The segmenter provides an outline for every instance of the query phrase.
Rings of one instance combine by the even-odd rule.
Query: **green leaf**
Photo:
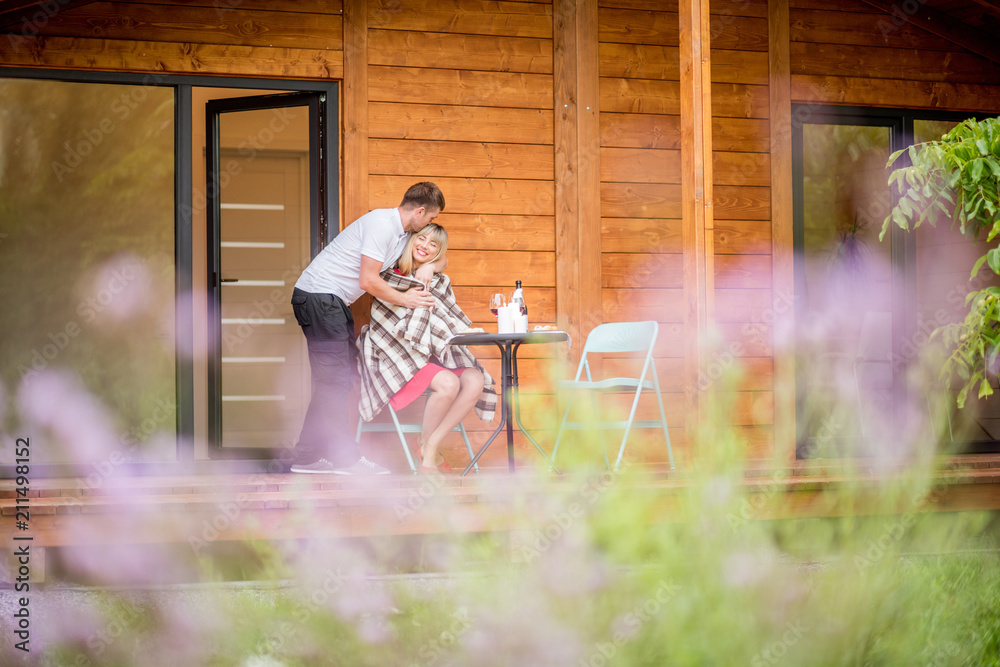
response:
[[[901,228],[905,230],[908,229],[908,225],[907,220],[905,216],[902,212],[899,207],[895,207],[892,211],[891,215],[896,224]]]
[[[979,150],[981,155],[985,156],[989,154],[989,148],[985,140],[981,139],[977,139],[975,142],[976,146]]]
[[[912,217],[913,213],[913,209],[908,199],[904,198],[899,200],[898,205],[899,208],[902,212],[908,219]]]
[[[896,151],[890,156],[886,165],[887,168],[892,166],[892,165],[898,158],[906,149],[901,149]]]
[[[973,205],[971,212],[967,213],[970,219],[974,219],[978,217],[981,208],[983,203],[983,199],[979,197],[974,197],[972,201]]]
[[[882,228],[879,234],[879,242],[882,242],[889,227],[891,220],[892,216],[890,215],[885,218],[883,223]]]
[[[986,237],[987,242],[992,241],[994,237],[996,237],[1000,231],[1000,221],[996,221],[992,226],[987,234],[987,239]]]
[[[978,398],[982,399],[993,394],[993,390],[989,383],[988,379],[984,378],[981,382],[978,394]]]
[[[981,181],[987,169],[985,161],[981,157],[972,163],[972,177],[975,182]]]
[[[970,281],[974,279],[978,273],[983,264],[987,260],[987,255],[985,254],[979,258],[974,265],[970,277]]]
[[[993,248],[986,253],[987,263],[996,275],[1000,275],[1000,248]]]

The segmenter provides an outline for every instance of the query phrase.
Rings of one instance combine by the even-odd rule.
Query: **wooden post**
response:
[[[703,405],[698,389],[699,379],[706,364],[704,342],[711,326],[714,297],[714,269],[710,53],[710,24],[708,0],[681,0],[679,4],[679,22],[681,113],[682,217],[684,258],[685,392],[688,409],[686,426],[689,440],[694,432],[693,428],[702,417]]]
[[[344,187],[342,228],[365,213],[370,209],[368,189],[368,113],[367,0],[344,0],[344,92],[343,111],[344,121],[343,158],[344,162],[343,177]]]
[[[768,0],[770,142],[772,246],[772,307],[774,311],[772,335],[781,332],[780,340],[785,342],[779,348],[777,335],[773,346],[774,434],[773,456],[776,462],[795,459],[796,416],[794,344],[786,342],[794,340],[794,279],[791,121],[790,30],[788,0]]]
[[[343,110],[343,191],[340,230],[370,210],[369,194],[368,129],[368,79],[367,0],[344,0],[344,77]],[[372,297],[366,293],[352,304],[351,308],[355,323],[355,334],[360,333],[360,329],[369,322]],[[330,238],[337,230],[330,229]]]
[[[583,340],[592,328],[603,321],[601,290],[600,155],[597,5],[589,0],[555,0],[553,7],[554,56],[555,186],[556,265],[557,269],[556,302],[559,325],[570,333],[574,340]],[[574,353],[580,350],[579,345],[573,347]]]

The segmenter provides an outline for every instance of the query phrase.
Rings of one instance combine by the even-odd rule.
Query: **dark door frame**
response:
[[[222,369],[221,284],[221,190],[219,183],[222,174],[219,135],[222,114],[246,111],[308,106],[309,112],[309,192],[311,257],[316,254],[328,217],[328,207],[336,202],[329,201],[321,149],[326,142],[326,96],[318,91],[232,98],[209,101],[206,105],[207,250],[208,330],[208,452],[212,459],[269,459],[277,456],[279,451],[244,447],[224,447],[222,440]]]
[[[189,295],[193,287],[193,245],[192,216],[194,201],[192,138],[193,88],[226,88],[256,90],[294,91],[325,95],[325,111],[320,115],[326,131],[320,154],[320,179],[323,184],[326,218],[320,221],[317,233],[313,235],[312,255],[318,254],[321,244],[333,239],[339,229],[339,81],[318,81],[172,75],[157,73],[122,73],[20,68],[0,68],[0,77],[91,83],[105,83],[173,87],[175,96],[174,148],[175,152],[175,295]],[[127,474],[171,474],[238,471],[247,472],[274,471],[268,458],[207,460],[195,460],[194,423],[194,362],[192,358],[194,314],[192,300],[177,298],[175,311],[176,405],[175,427],[177,443],[177,458],[171,461],[140,461],[121,463],[115,468]],[[87,476],[103,461],[31,465],[32,475],[36,477]],[[14,465],[0,465],[0,478],[14,478],[16,474]]]

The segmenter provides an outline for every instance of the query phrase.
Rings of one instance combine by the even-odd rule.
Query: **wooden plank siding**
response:
[[[46,13],[44,20],[6,28],[0,49],[0,66],[30,67],[83,70],[268,77],[295,79],[343,79],[343,2],[335,0],[328,3],[253,3],[236,9],[211,3],[184,5],[151,3],[95,2],[69,6],[56,14]]]
[[[793,102],[921,109],[940,109],[989,112],[1000,111],[1000,88],[996,84],[999,64],[965,51],[946,39],[933,35],[910,23],[899,22],[864,3],[830,9],[810,0],[790,0],[790,52],[792,96]]]
[[[684,248],[682,234],[679,16],[677,3],[619,3],[598,1],[598,38],[600,101],[600,219],[602,315],[603,321],[653,320],[659,322],[660,334],[654,358],[662,386],[674,451],[686,457],[684,358],[685,343]],[[665,454],[651,448],[650,455],[665,461]],[[614,360],[607,361],[604,373],[614,370]]]
[[[493,330],[487,296],[524,284],[533,325],[558,323],[574,333],[572,350],[526,346],[521,352],[525,393],[539,397],[526,419],[546,430],[553,378],[565,373],[588,331],[598,322],[653,319],[661,325],[654,359],[663,384],[675,451],[686,454],[685,366],[693,337],[714,326],[724,341],[702,370],[711,380],[715,369],[739,363],[745,371],[735,385],[733,419],[755,457],[789,451],[788,434],[775,426],[793,424],[794,408],[774,385],[787,385],[794,369],[773,340],[777,313],[787,313],[791,298],[790,104],[823,104],[1000,112],[1000,65],[858,0],[711,0],[706,31],[710,38],[710,150],[704,166],[712,187],[710,235],[700,256],[711,285],[709,327],[692,319],[686,294],[694,275],[685,266],[685,171],[682,113],[680,6],[678,0],[258,0],[224,3],[200,0],[70,2],[42,23],[0,26],[0,67],[343,81],[341,120],[342,225],[374,207],[397,205],[404,189],[417,180],[433,180],[442,187],[448,204],[439,221],[450,231],[450,273],[460,302],[477,325]],[[476,348],[492,375],[499,377],[499,360],[494,349]],[[483,441],[490,427],[470,420],[474,444]],[[493,447],[483,464],[502,466],[502,447]],[[666,455],[654,445],[638,455],[662,463]],[[445,453],[460,461],[453,439]]]
[[[698,381],[699,390],[718,389],[717,383],[738,368],[741,372],[736,380],[733,424],[740,427],[750,453],[757,457],[771,454],[774,418],[773,346],[770,323],[763,320],[772,303],[772,252],[770,124],[768,65],[768,2],[712,2],[710,6],[712,80],[714,225],[712,246],[714,287],[713,327],[719,341],[710,349]]]

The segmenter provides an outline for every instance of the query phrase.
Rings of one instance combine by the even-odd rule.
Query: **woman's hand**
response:
[[[414,273],[414,277],[424,285],[426,289],[430,289],[430,283],[433,278],[435,271],[435,265],[432,263],[427,263],[418,267]]]
[[[434,307],[435,299],[429,291],[415,287],[404,292],[400,293],[400,305],[410,309],[414,309],[424,307],[429,308]]]

